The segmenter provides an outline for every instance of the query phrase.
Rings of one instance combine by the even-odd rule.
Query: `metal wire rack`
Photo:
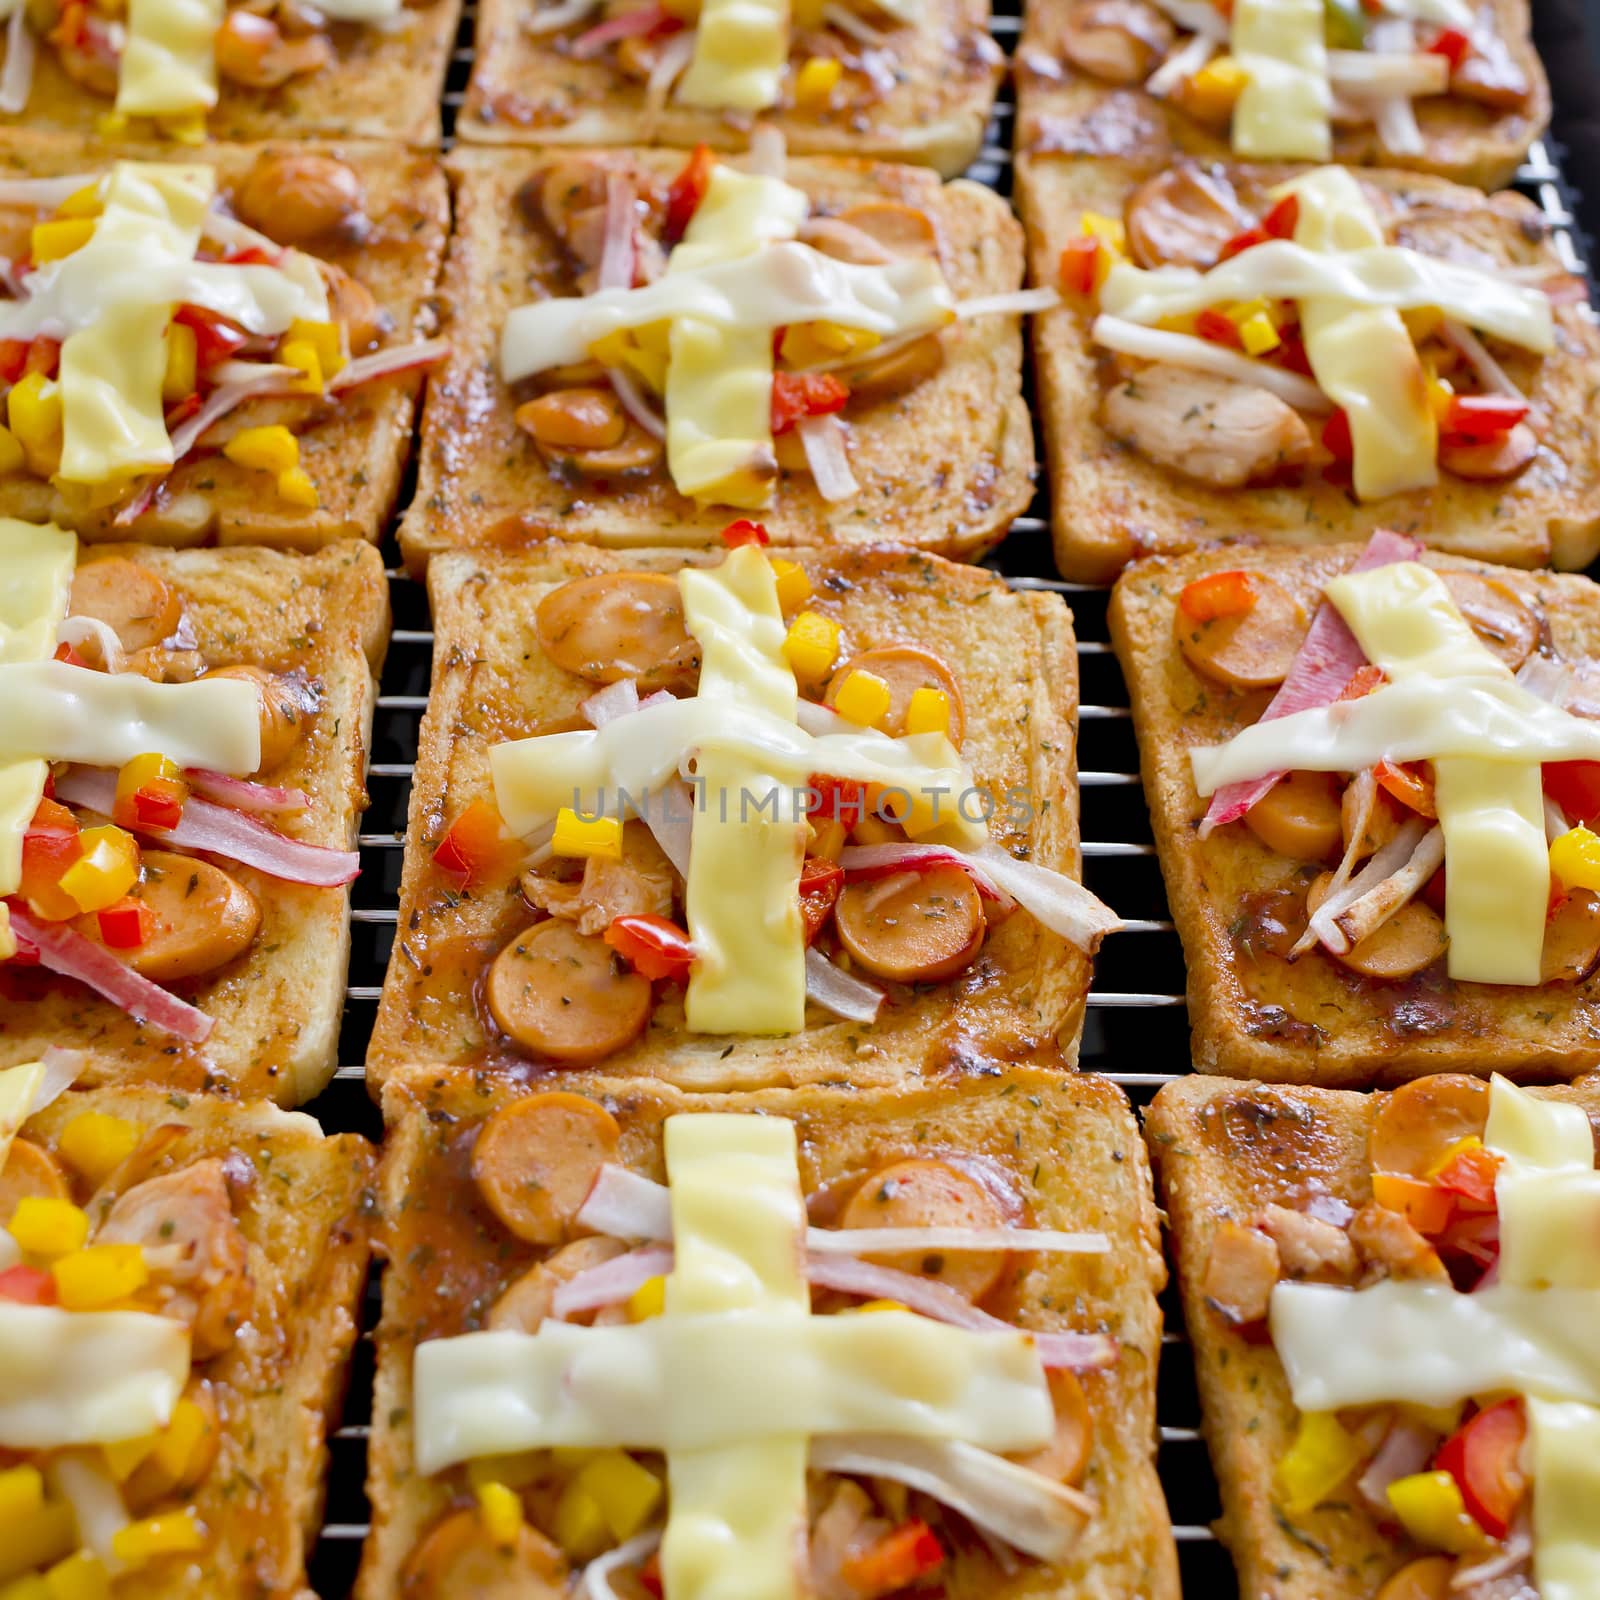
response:
[[[1046,484],[1041,483],[1033,504],[986,563],[1018,587],[1060,592],[1075,613],[1081,698],[1078,746],[1082,849],[1086,884],[1125,917],[1125,931],[1102,947],[1090,995],[1081,1052],[1082,1068],[1109,1076],[1142,1108],[1160,1086],[1189,1070],[1183,955],[1171,922],[1142,793],[1126,689],[1107,637],[1107,590],[1054,577]],[[352,957],[336,1079],[309,1108],[329,1129],[381,1136],[381,1120],[365,1089],[363,1064],[394,932],[410,783],[430,681],[433,637],[425,589],[396,567],[390,574],[395,626],[377,704],[369,771],[370,804],[360,839],[363,871],[354,888]],[[1159,1466],[1178,1545],[1184,1593],[1193,1600],[1237,1600],[1234,1568],[1211,1528],[1221,1506],[1204,1443],[1193,1371],[1176,1296],[1169,1291],[1158,1384]],[[370,1426],[377,1282],[370,1285],[341,1425],[334,1431],[325,1520],[312,1565],[313,1584],[324,1600],[339,1600],[352,1586],[367,1528],[365,1469]],[[1573,214],[1570,188],[1547,143],[1535,143],[1514,185],[1541,206],[1568,270],[1587,274],[1586,245]],[[967,176],[1010,196],[1014,105],[1007,85],[996,105],[983,148]],[[476,4],[468,0],[444,98],[447,146],[472,62]],[[994,36],[1009,55],[1020,31],[1020,0],[995,0]]]

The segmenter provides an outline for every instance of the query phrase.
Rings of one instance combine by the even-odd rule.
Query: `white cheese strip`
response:
[[[184,1323],[140,1312],[73,1312],[0,1300],[0,1446],[21,1450],[52,1449],[119,1442],[147,1436],[165,1426],[190,1374],[190,1335]]]
[[[368,24],[377,23],[402,17],[405,11],[403,0],[325,0],[317,6],[320,13],[335,20]]]
[[[1257,299],[1332,297],[1367,308],[1402,310],[1439,305],[1449,316],[1531,350],[1546,354],[1554,347],[1553,319],[1547,294],[1468,265],[1447,261],[1406,248],[1378,244],[1334,254],[1290,240],[1270,240],[1203,272],[1181,267],[1144,269],[1122,261],[1113,266],[1101,291],[1100,306],[1106,313],[1149,326],[1215,306]]]
[[[1600,1405],[1600,1342],[1593,1337],[1600,1320],[1600,1292],[1570,1289],[1529,1289],[1499,1285],[1464,1295],[1447,1286],[1391,1281],[1358,1291],[1316,1284],[1279,1282],[1272,1294],[1270,1322],[1273,1345],[1289,1377],[1295,1405],[1302,1411],[1321,1411],[1388,1402],[1400,1397],[1426,1405],[1447,1405],[1480,1394],[1511,1391]]]
[[[1328,86],[1322,0],[1237,0],[1232,9],[1231,46],[1233,56],[1249,78],[1232,111],[1232,147],[1237,154],[1254,159],[1326,161],[1331,151],[1331,94]]]
[[[1483,1137],[1484,1144],[1502,1156],[1509,1172],[1594,1169],[1594,1137],[1588,1115],[1579,1104],[1540,1098],[1496,1073],[1491,1080],[1490,1109]]]
[[[777,104],[789,51],[789,0],[701,0],[694,53],[675,94],[679,103],[707,110],[756,112]]]
[[[158,751],[182,767],[199,767],[244,777],[261,765],[257,692],[243,680],[204,679],[182,684],[158,684],[135,674],[110,675],[51,661],[0,668],[0,763],[36,755],[94,766],[119,767],[137,755]]]
[[[838,261],[799,242],[785,240],[749,256],[691,272],[667,275],[645,288],[604,290],[580,299],[552,299],[515,308],[504,321],[500,349],[501,375],[510,383],[553,367],[583,361],[593,343],[613,332],[684,316],[728,327],[771,330],[794,323],[827,320],[889,338],[945,326],[954,316],[954,300],[937,264],[925,259],[899,261],[889,266],[864,266]]]
[[[1600,1592],[1600,1541],[1596,1535],[1595,1512],[1600,1503],[1600,1409],[1572,1402],[1553,1402],[1534,1398],[1528,1402],[1529,1442],[1526,1450],[1533,1488],[1534,1573],[1540,1600],[1593,1600]]]
[[[805,941],[797,888],[804,855],[802,797],[794,782],[733,752],[702,749],[699,759],[700,802],[694,815],[684,904],[695,957],[685,996],[685,1020],[690,1030],[703,1033],[778,1034],[800,1031],[805,1019]],[[686,568],[678,575],[686,629],[701,645],[701,673],[695,702],[708,718],[720,721],[730,708],[748,708],[780,724],[794,725],[798,696],[795,679],[783,652],[785,632],[772,565],[757,546],[734,549],[716,569]]]
[[[225,13],[225,0],[128,0],[127,33],[119,63],[116,109],[120,114],[143,116],[179,115],[214,108],[219,93],[214,44]]]
[[[760,1311],[789,1320],[799,1331],[809,1319],[810,1299],[799,1246],[807,1222],[798,1176],[795,1124],[783,1118],[711,1114],[672,1116],[663,1132],[677,1251],[664,1295],[667,1316],[707,1316],[730,1311]],[[675,1452],[670,1458],[669,1516],[661,1547],[664,1587],[678,1600],[791,1600],[795,1593],[795,1554],[805,1536],[807,1435],[802,1429],[723,1446]]]
[[[1054,1415],[1039,1358],[1027,1335],[974,1333],[895,1311],[799,1320],[788,1314],[751,1311],[692,1317],[660,1317],[635,1325],[592,1328],[546,1322],[535,1335],[490,1331],[422,1343],[415,1353],[417,1468],[427,1474],[470,1458],[555,1446],[696,1450],[791,1433],[885,1432],[929,1438],[956,1437],[1001,1453],[1037,1448],[1050,1436]]]

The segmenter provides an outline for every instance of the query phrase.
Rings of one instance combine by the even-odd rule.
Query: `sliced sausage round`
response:
[[[1481,574],[1463,571],[1445,571],[1438,574],[1461,613],[1481,642],[1510,670],[1515,672],[1533,651],[1539,640],[1539,623],[1530,608],[1507,583]]]
[[[1233,688],[1247,690],[1273,687],[1284,680],[1304,638],[1308,625],[1304,608],[1284,586],[1254,571],[1249,575],[1256,599],[1248,611],[1201,621],[1188,614],[1180,603],[1175,609],[1175,634],[1182,655],[1197,673]]]
[[[182,598],[156,571],[126,558],[111,557],[79,565],[71,584],[70,614],[96,619],[111,628],[127,653],[155,647],[174,633],[182,620]]]
[[[1025,1467],[1055,1482],[1075,1486],[1082,1481],[1094,1440],[1094,1422],[1081,1381],[1071,1370],[1059,1369],[1050,1372],[1048,1381],[1055,1414],[1055,1426],[1051,1441],[1036,1452],[1013,1458]]]
[[[856,671],[865,671],[882,679],[890,690],[890,708],[877,726],[893,737],[904,733],[911,698],[917,689],[926,688],[943,692],[950,707],[950,740],[959,748],[965,731],[965,706],[958,680],[945,662],[932,652],[911,645],[896,645],[861,651],[837,668],[825,691],[824,702],[832,707],[844,682]]]
[[[938,982],[949,978],[971,963],[981,946],[987,929],[981,900],[968,875],[960,867],[942,865],[914,874],[846,886],[835,907],[835,924],[841,942],[859,966],[879,977],[901,983]]]
[[[621,572],[594,575],[569,581],[544,596],[535,611],[535,626],[541,649],[558,667],[593,682],[608,683],[631,677],[646,691],[688,682],[699,669],[699,649],[685,628],[681,597],[676,579],[663,573]]]
[[[1325,860],[1339,854],[1342,847],[1341,798],[1335,774],[1295,770],[1282,779],[1245,814],[1246,825],[1266,847],[1292,860],[1310,862]]]
[[[632,971],[601,938],[582,934],[568,922],[554,918],[519,935],[498,954],[488,974],[485,999],[495,1022],[517,1045],[537,1056],[559,1062],[589,1063],[613,1054],[637,1038],[648,1024],[652,1000],[651,981]]]
[[[1377,929],[1341,955],[1331,956],[1350,970],[1375,980],[1394,982],[1415,975],[1442,957],[1449,943],[1443,918],[1423,901],[1415,899],[1407,903]],[[1325,898],[1331,874],[1323,874],[1313,883],[1307,897],[1307,913],[1314,913]]]
[[[607,1109],[583,1095],[558,1092],[524,1097],[502,1107],[485,1122],[477,1135],[472,1158],[472,1175],[483,1198],[508,1230],[519,1238],[535,1244],[556,1244],[567,1234],[602,1165],[614,1159],[620,1138],[620,1128]]]
[[[469,1595],[475,1600],[565,1600],[567,1565],[559,1550],[529,1523],[522,1523],[514,1545],[503,1550],[492,1541],[476,1508],[466,1508],[449,1513],[427,1533],[411,1553],[402,1569],[399,1588],[400,1600],[455,1600]]]
[[[1448,1600],[1452,1592],[1452,1580],[1456,1572],[1456,1562],[1450,1556],[1432,1555],[1411,1561],[1388,1578],[1376,1593],[1375,1600]]]
[[[839,214],[838,220],[866,234],[891,254],[898,257],[936,257],[940,249],[937,228],[926,211],[894,201],[874,200],[852,205]]]
[[[1370,1136],[1370,1159],[1374,1170],[1417,1176],[1424,1176],[1444,1152],[1464,1137],[1481,1137],[1489,1114],[1490,1088],[1483,1080],[1462,1074],[1438,1074],[1416,1079],[1399,1087],[1380,1101]]]
[[[1206,271],[1217,263],[1225,246],[1249,224],[1226,177],[1203,171],[1193,163],[1185,162],[1163,171],[1142,184],[1127,201],[1125,220],[1130,254],[1139,265],[1150,269],[1172,264]]]
[[[0,1170],[0,1227],[8,1224],[21,1200],[25,1198],[71,1199],[71,1185],[67,1173],[53,1154],[43,1147],[26,1138],[18,1137],[12,1143]]]
[[[907,392],[942,369],[945,356],[944,343],[938,334],[927,334],[881,353],[869,353],[860,363],[845,370],[852,403],[875,403]],[[786,433],[780,437],[780,444],[790,436]]]
[[[1600,897],[1590,891],[1579,890],[1568,894],[1547,923],[1543,946],[1541,983],[1580,982],[1592,972],[1600,958]]]
[[[1538,435],[1525,423],[1518,423],[1505,433],[1486,440],[1441,439],[1439,449],[1439,465],[1454,476],[1473,481],[1505,481],[1517,477],[1532,464],[1540,449]]]
[[[240,665],[217,669],[207,674],[207,678],[243,681],[254,687],[258,697],[261,758],[257,774],[268,772],[282,764],[293,752],[303,732],[306,715],[305,704],[297,687],[284,678],[256,666]]]

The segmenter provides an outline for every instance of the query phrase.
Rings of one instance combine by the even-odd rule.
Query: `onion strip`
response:
[[[37,44],[27,21],[27,7],[22,0],[14,0],[15,9],[11,13],[6,32],[6,59],[0,75],[0,112],[16,116],[24,111],[31,95],[37,56]]]
[[[836,503],[852,498],[860,492],[860,486],[851,470],[844,427],[836,414],[803,416],[795,424],[817,491],[825,501]]]
[[[1315,383],[1291,371],[1245,355],[1196,336],[1146,326],[1103,313],[1096,317],[1091,329],[1092,341],[1114,351],[1154,362],[1169,362],[1175,365],[1205,371],[1269,390],[1296,410],[1314,414],[1328,413],[1333,406]]]

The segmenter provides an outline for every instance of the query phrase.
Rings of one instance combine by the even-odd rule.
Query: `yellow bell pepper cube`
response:
[[[1401,312],[1402,319],[1415,344],[1421,344],[1438,332],[1444,321],[1443,312],[1438,307],[1424,306],[1407,309]]]
[[[279,350],[277,359],[281,363],[299,370],[303,377],[289,383],[289,388],[295,392],[321,395],[325,390],[324,375],[318,348],[311,340],[286,337]]]
[[[1301,1414],[1295,1440],[1277,1463],[1277,1481],[1283,1509],[1292,1514],[1308,1513],[1334,1493],[1366,1457],[1362,1445],[1331,1412],[1309,1412]]]
[[[71,218],[98,217],[103,209],[100,180],[94,180],[78,189],[57,207],[55,215],[60,218]]]
[[[60,1303],[67,1310],[100,1310],[116,1305],[137,1293],[150,1280],[143,1250],[139,1245],[106,1244],[83,1247],[54,1261],[51,1268]]]
[[[1127,237],[1125,224],[1121,218],[1093,211],[1085,211],[1081,216],[1081,232],[1085,235],[1099,240],[1114,256],[1123,257],[1127,255]]]
[[[1443,1437],[1447,1437],[1455,1432],[1460,1425],[1466,1408],[1465,1400],[1445,1405],[1434,1406],[1411,1402],[1401,1402],[1397,1408],[1402,1415]]]
[[[622,824],[617,818],[604,816],[592,818],[582,817],[571,808],[563,806],[558,812],[552,843],[553,853],[558,856],[582,858],[597,857],[612,860],[622,860]]]
[[[195,391],[198,379],[197,356],[197,338],[193,328],[184,323],[174,322],[168,326],[166,337],[166,366],[162,387],[162,399],[169,404],[183,400]]]
[[[661,1503],[664,1488],[658,1477],[620,1448],[602,1452],[580,1470],[575,1481],[577,1487],[591,1496],[600,1510],[612,1538],[620,1543],[639,1532]]]
[[[231,461],[246,468],[280,474],[298,465],[300,458],[299,440],[286,426],[276,424],[243,429],[224,444],[223,454]]]
[[[888,712],[892,703],[892,694],[886,681],[875,674],[862,670],[854,670],[846,677],[834,699],[834,709],[845,719],[863,727],[876,727]]]
[[[558,1501],[553,1521],[553,1530],[557,1543],[573,1561],[588,1561],[598,1555],[609,1543],[608,1528],[603,1512],[592,1494],[575,1479],[567,1484]]]
[[[772,558],[771,563],[774,572],[777,595],[781,611],[786,613],[795,610],[813,593],[813,587],[803,568],[796,563],[782,558]]]
[[[1248,74],[1235,59],[1228,55],[1219,55],[1191,77],[1182,96],[1183,104],[1193,114],[1205,120],[1224,121],[1231,116],[1235,103],[1248,82]]]
[[[863,1314],[893,1311],[905,1312],[910,1309],[903,1303],[892,1299],[881,1298],[864,1302],[852,1309],[857,1314]]]
[[[61,259],[77,251],[92,237],[96,224],[93,218],[65,218],[36,223],[32,228],[30,243],[32,259],[37,266]]]
[[[204,111],[195,110],[158,116],[155,120],[163,135],[176,143],[191,146],[199,146],[205,142],[207,131]]]
[[[641,1322],[663,1314],[664,1310],[666,1279],[661,1275],[656,1275],[646,1280],[630,1297],[627,1303],[627,1312],[631,1322]]]
[[[17,1524],[37,1514],[44,1505],[44,1484],[40,1471],[32,1465],[22,1464],[0,1471],[0,1528],[9,1539]]]
[[[187,797],[188,788],[177,765],[159,753],[153,752],[134,756],[119,769],[112,816],[125,821],[135,817],[134,797],[142,790],[153,784],[182,787],[165,790],[169,797]]]
[[[114,904],[128,894],[138,881],[140,868],[140,849],[132,835],[119,827],[107,824],[85,829],[79,835],[84,854],[61,876],[60,887],[85,913],[96,912]]]
[[[881,342],[880,336],[868,330],[850,328],[838,323],[823,321],[791,324],[783,334],[780,350],[781,357],[793,367],[802,368],[866,354]]]
[[[1438,378],[1430,372],[1425,379],[1428,402],[1436,425],[1442,425],[1447,421],[1455,397],[1453,386],[1446,380]]]
[[[951,723],[951,709],[948,695],[941,690],[923,686],[914,690],[907,707],[906,730],[907,734],[939,733],[949,735]]]
[[[88,1238],[89,1218],[83,1210],[68,1200],[49,1196],[29,1195],[18,1201],[8,1228],[19,1248],[27,1255],[46,1260],[54,1260],[82,1248]]]
[[[337,323],[297,319],[292,322],[285,338],[285,350],[291,345],[309,345],[315,352],[323,379],[330,378],[348,364],[341,329]]]
[[[296,466],[280,472],[276,479],[276,487],[279,497],[294,505],[307,509],[316,509],[320,503],[319,494],[314,483],[302,467]]]
[[[111,1592],[109,1574],[104,1564],[92,1552],[80,1550],[49,1569],[44,1576],[50,1600],[108,1600]]]
[[[127,115],[114,112],[106,112],[96,118],[96,132],[103,138],[111,139],[125,137],[129,130],[132,121]]]
[[[1408,1534],[1420,1544],[1452,1554],[1462,1554],[1482,1549],[1487,1544],[1487,1537],[1478,1522],[1467,1510],[1459,1487],[1454,1477],[1447,1471],[1426,1471],[1398,1479],[1389,1485],[1386,1494],[1394,1513]]]
[[[6,1583],[21,1575],[49,1565],[70,1555],[79,1545],[75,1519],[70,1505],[63,1501],[47,1500],[37,1511],[14,1525],[6,1525],[0,1541],[0,1583]]]
[[[590,345],[590,356],[606,367],[619,367],[637,377],[655,394],[664,392],[668,356],[666,348],[646,348],[638,344],[628,330],[617,330]]]
[[[0,1586],[0,1600],[51,1600],[50,1590],[43,1575],[36,1573],[28,1573]]]
[[[1423,1176],[1431,1181],[1440,1176],[1452,1163],[1458,1155],[1476,1149],[1482,1148],[1482,1139],[1475,1135],[1468,1135],[1454,1141],[1427,1167]]]
[[[165,1555],[190,1553],[203,1549],[207,1535],[191,1510],[186,1510],[154,1516],[126,1525],[112,1537],[112,1551],[117,1560],[133,1569]]]
[[[9,475],[20,471],[26,463],[26,456],[21,444],[9,428],[0,426],[0,474]]]
[[[842,79],[843,65],[838,58],[814,56],[804,62],[795,78],[794,97],[796,106],[804,110],[819,111],[829,109],[836,88]]]
[[[1277,324],[1276,313],[1273,303],[1259,296],[1252,299],[1236,302],[1224,308],[1224,313],[1237,327],[1241,327],[1255,316],[1265,316],[1276,329]]]
[[[485,1532],[493,1544],[503,1550],[513,1550],[517,1545],[524,1526],[523,1506],[519,1495],[508,1486],[496,1480],[477,1484],[476,1489],[480,1518]]]
[[[548,1474],[549,1458],[546,1452],[535,1450],[473,1459],[467,1465],[468,1481],[475,1491],[484,1484],[499,1483],[515,1491]]]
[[[1552,841],[1549,848],[1550,870],[1568,893],[1575,889],[1600,890],[1600,837],[1581,824]]]
[[[102,1453],[107,1469],[118,1483],[125,1483],[152,1455],[161,1437],[161,1433],[153,1433],[137,1439],[102,1446]]]
[[[1269,317],[1262,313],[1257,313],[1239,325],[1239,335],[1248,355],[1261,356],[1279,347],[1282,343],[1281,338]]]
[[[801,611],[790,626],[783,644],[783,652],[790,667],[801,682],[816,682],[830,671],[838,655],[841,632],[839,624],[813,611]]]
[[[10,430],[23,449],[29,469],[37,475],[49,477],[59,466],[62,438],[62,402],[59,386],[39,372],[27,373],[12,386],[7,397],[7,418]]]
[[[178,1400],[167,1425],[157,1436],[150,1456],[164,1480],[175,1486],[193,1481],[197,1461],[202,1451],[208,1448],[213,1426],[211,1418],[199,1404],[185,1397]]]

